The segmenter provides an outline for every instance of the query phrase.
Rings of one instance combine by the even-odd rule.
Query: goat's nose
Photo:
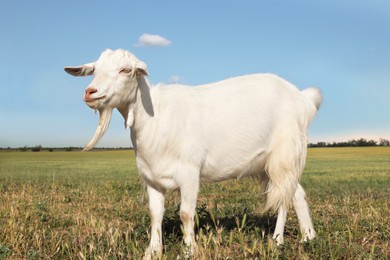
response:
[[[92,95],[92,94],[97,92],[97,89],[90,87],[85,90],[85,94],[84,99],[89,99],[89,96]]]

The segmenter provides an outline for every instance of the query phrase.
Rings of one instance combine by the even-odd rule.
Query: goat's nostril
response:
[[[88,96],[89,95],[97,92],[97,89],[93,88],[87,88],[85,92]]]
[[[91,95],[97,92],[97,89],[89,87],[89,89],[88,87],[85,91],[84,100],[86,100],[90,99],[90,95]]]
[[[97,89],[93,88],[89,87],[91,88],[87,88],[85,91],[85,97],[83,98],[88,99],[91,94],[92,96],[92,94],[97,92]]]

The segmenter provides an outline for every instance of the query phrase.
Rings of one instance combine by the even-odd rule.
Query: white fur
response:
[[[322,101],[320,90],[312,88],[301,91],[288,82],[272,74],[257,74],[238,77],[210,84],[192,87],[179,85],[173,85],[150,87],[145,78],[147,71],[145,64],[127,51],[121,50],[105,50],[97,62],[92,63],[95,78],[88,87],[98,90],[91,97],[102,98],[86,104],[108,116],[107,110],[118,109],[124,117],[126,126],[131,127],[131,135],[136,154],[137,165],[140,173],[147,186],[151,219],[151,242],[146,254],[146,258],[162,253],[162,237],[161,224],[164,212],[164,193],[169,190],[179,188],[181,193],[181,203],[180,216],[183,222],[184,240],[192,253],[195,245],[194,226],[194,217],[200,181],[213,182],[249,176],[257,176],[266,198],[265,210],[271,209],[279,212],[274,237],[279,244],[283,242],[283,232],[288,209],[292,204],[297,212],[304,240],[311,239],[315,236],[303,188],[298,184],[305,164],[308,125],[315,115]],[[73,75],[82,76],[91,74],[91,63],[87,66],[68,67],[64,69]],[[104,133],[103,123],[99,123],[97,133],[86,149],[92,148]],[[123,67],[132,70],[123,72]],[[104,117],[101,121],[109,120]]]

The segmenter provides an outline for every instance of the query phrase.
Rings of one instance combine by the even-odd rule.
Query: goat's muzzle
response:
[[[96,109],[98,104],[96,102],[99,100],[106,98],[106,96],[105,95],[96,97],[92,97],[93,94],[97,93],[97,89],[90,87],[86,89],[85,94],[83,98],[83,99],[87,104],[89,106],[92,108]]]

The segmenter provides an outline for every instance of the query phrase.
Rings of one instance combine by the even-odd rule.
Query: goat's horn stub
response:
[[[90,142],[84,147],[83,151],[87,151],[95,147],[95,146],[104,134],[108,128],[109,126],[112,115],[112,108],[107,108],[106,106],[106,108],[99,110],[99,114],[100,114],[98,126],[94,135]]]

